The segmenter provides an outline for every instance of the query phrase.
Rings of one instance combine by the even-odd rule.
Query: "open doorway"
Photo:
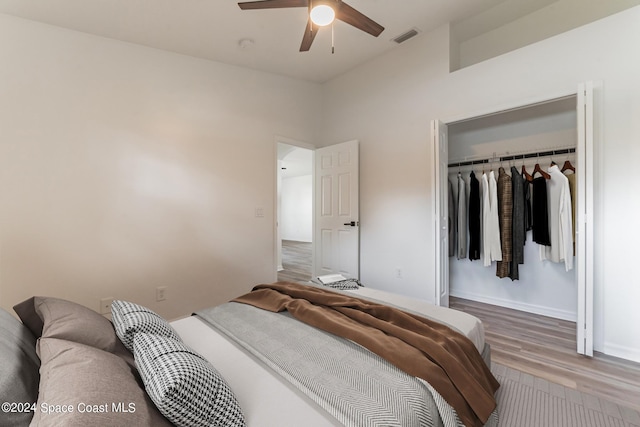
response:
[[[311,278],[313,258],[313,174],[314,151],[308,148],[278,141],[277,146],[277,244],[277,280],[308,282]]]

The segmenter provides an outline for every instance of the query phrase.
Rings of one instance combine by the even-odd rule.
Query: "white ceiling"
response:
[[[385,30],[379,37],[375,38],[340,21],[335,24],[335,54],[331,54],[331,29],[326,27],[320,30],[309,52],[303,53],[298,52],[307,19],[305,8],[241,11],[235,0],[0,0],[0,12],[61,27],[201,58],[242,66],[316,82],[323,82],[343,73],[368,60],[398,46],[392,39],[413,28],[421,32],[420,36],[448,22],[455,22],[475,16],[488,9],[512,0],[348,0],[347,3],[383,26]],[[238,45],[241,39],[251,39],[255,43],[244,49]],[[488,27],[486,19],[482,26]],[[541,0],[526,0],[533,3]]]
[[[303,148],[281,143],[277,143],[278,159],[281,160],[279,174],[283,179],[288,178],[309,175],[311,175],[313,171],[313,150]]]

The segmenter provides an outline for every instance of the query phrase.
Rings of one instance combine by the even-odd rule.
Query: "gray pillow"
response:
[[[229,427],[245,427],[245,421],[238,402],[224,379],[208,361],[182,343],[166,337],[141,333],[136,333],[134,339],[134,357],[147,392],[162,414],[177,426],[191,427],[206,426]]]
[[[40,362],[35,350],[36,340],[31,331],[9,313],[0,308],[0,403],[18,404],[35,403],[38,396],[39,372]],[[0,426],[23,426],[28,425],[34,415],[30,410],[21,412],[0,410]],[[25,409],[16,407],[12,409]]]
[[[63,339],[87,345],[111,352],[117,351],[118,340],[111,322],[106,318],[95,311],[84,306],[70,301],[51,297],[42,297],[36,296],[22,302],[13,308],[24,323],[32,332],[36,338],[45,337]]]
[[[180,338],[167,321],[151,310],[147,308],[137,304],[125,301],[116,300],[112,302],[112,317],[116,333],[126,348],[133,352],[133,345],[134,335],[138,333],[146,333],[165,336],[181,342]]]
[[[42,361],[41,374],[37,410],[31,424],[40,427],[56,426],[75,427],[98,426],[102,427],[141,426],[171,426],[170,422],[160,414],[137,381],[135,375],[125,361],[116,355],[96,348],[73,342],[54,338],[40,338],[38,345],[38,351]],[[56,405],[70,406],[74,411],[45,413],[47,408],[56,408]]]

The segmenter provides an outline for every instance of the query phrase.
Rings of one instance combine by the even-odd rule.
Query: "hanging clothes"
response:
[[[446,180],[448,181],[448,225],[449,253],[449,257],[453,257],[455,255],[456,241],[456,219],[455,200],[453,190],[453,185],[450,180]]]
[[[549,234],[547,188],[546,178],[542,177],[536,177],[532,183],[533,190],[532,221],[532,226],[533,241],[541,245],[548,246],[551,244]]]
[[[505,171],[503,167],[500,167],[497,185],[498,211],[499,219],[500,240],[502,251],[502,260],[497,263],[496,275],[501,278],[508,277],[510,264],[512,257],[512,224],[513,198],[511,177]]]
[[[469,229],[469,260],[476,260],[480,259],[481,238],[480,233],[481,225],[480,193],[479,188],[480,184],[473,170],[470,175],[469,211],[468,221]]]
[[[531,184],[524,175],[521,175],[523,179],[523,184],[524,208],[524,222],[523,224],[525,232],[525,245],[526,243],[526,232],[533,229],[533,219],[531,199]]]
[[[498,261],[502,260],[502,254],[500,240],[497,193],[497,184],[494,172],[491,171],[488,178],[484,172],[482,176],[482,190],[483,194],[482,211],[482,235],[481,239],[483,250],[483,265],[486,267],[490,266],[492,261]]]
[[[467,248],[467,216],[466,193],[466,185],[461,173],[458,173],[458,188],[457,231],[457,258],[462,259],[466,258]]]
[[[548,172],[551,177],[548,182],[548,192],[549,214],[550,246],[540,248],[541,259],[547,259],[553,262],[560,262],[564,261],[566,271],[572,270],[573,266],[572,214],[571,207],[570,189],[568,179],[560,170],[556,164],[549,168]]]
[[[525,181],[516,168],[512,166],[511,171],[511,177],[513,200],[512,223],[512,257],[509,276],[512,280],[519,280],[519,264],[524,264],[524,247],[526,235],[525,226],[525,200],[524,189]]]

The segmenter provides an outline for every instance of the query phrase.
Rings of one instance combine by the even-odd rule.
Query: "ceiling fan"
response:
[[[332,23],[334,18],[340,20],[376,37],[380,35],[385,28],[347,4],[340,0],[261,0],[257,1],[239,2],[238,5],[243,10],[267,9],[280,8],[307,7],[309,11],[309,17],[300,48],[301,52],[309,50],[317,32],[320,27]],[[325,20],[321,19],[326,12]]]

